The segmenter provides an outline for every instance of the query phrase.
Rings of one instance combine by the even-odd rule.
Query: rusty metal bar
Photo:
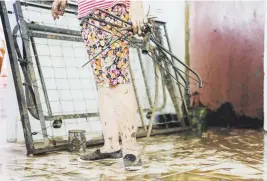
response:
[[[147,78],[144,71],[144,67],[141,55],[140,49],[138,48],[137,47],[137,51],[139,59],[141,69],[142,75],[144,79],[144,83],[146,88],[146,92],[148,100],[150,107],[152,106],[152,101],[150,92],[147,81]]]
[[[180,95],[182,99],[182,104],[184,108],[184,110],[186,114],[187,117],[188,115],[188,110],[187,105],[184,94],[183,93],[180,85],[178,83],[178,87]],[[165,24],[164,27],[165,35],[169,51],[172,53],[172,50],[170,42],[168,35],[167,28]],[[184,90],[188,93],[187,94],[189,93],[187,92],[189,89],[189,84],[184,78],[178,70],[178,74],[177,76],[177,72],[175,72],[176,79],[180,80],[178,78],[178,76],[182,78],[186,85],[184,86],[186,86],[186,90]],[[174,63],[174,59],[175,58],[171,57],[172,63]]]
[[[20,4],[27,7],[28,6],[39,8],[50,10],[51,10],[52,1],[48,2],[50,1],[39,1],[38,3],[27,1],[20,1]],[[77,12],[77,6],[76,6],[72,4],[68,3],[68,5],[65,11],[66,13],[75,14],[76,16]]]
[[[24,20],[22,11],[20,3],[16,1],[13,5],[14,10],[17,22],[22,39],[22,41],[23,47],[25,51],[25,57],[28,59],[25,61],[29,62],[27,65],[31,72],[30,78],[35,81],[32,81],[32,85],[34,90],[36,101],[37,111],[39,118],[42,130],[44,140],[44,144],[47,145],[48,143],[48,136],[43,113],[40,98],[37,84],[33,66],[32,65],[31,53],[30,48],[30,42],[28,34],[28,30],[27,25]]]
[[[143,110],[142,110],[140,102],[138,97],[138,93],[136,89],[136,84],[133,78],[133,73],[132,68],[130,62],[129,64],[130,68],[128,69],[130,69],[130,73],[132,82],[135,95],[135,96],[137,103],[138,107],[138,111],[141,119],[142,125],[144,130],[147,131],[147,130],[144,120]]]
[[[184,28],[185,32],[185,41],[184,39],[185,45],[185,63],[190,66],[190,59],[189,46],[190,30],[189,26],[190,10],[190,6],[188,1],[185,1],[185,15],[184,20],[185,30]],[[187,75],[187,81],[189,81],[189,77]],[[187,72],[185,73],[189,75],[189,72],[186,70]]]
[[[48,95],[44,79],[43,78],[43,73],[42,71],[40,62],[39,57],[37,51],[37,47],[36,49],[34,38],[30,36],[30,40],[32,47],[36,63],[37,68],[39,75],[42,78],[40,79],[43,91],[46,104],[48,112],[48,116],[52,116],[52,111],[51,106],[50,104]]]
[[[170,94],[170,96],[174,106],[176,114],[179,120],[181,120],[182,127],[183,126],[185,126],[185,123],[183,119],[182,118],[181,112],[179,106],[176,94],[175,87],[173,81],[170,76],[171,75],[171,71],[170,66],[165,60],[163,63],[165,68],[168,70],[169,74],[166,74],[166,86]],[[159,29],[156,29],[156,33],[155,31],[157,37],[161,37],[161,33]],[[158,40],[161,44],[163,42],[162,38],[158,38]],[[159,56],[163,54],[161,53],[163,52],[159,51]],[[178,80],[177,80],[178,82],[180,81]],[[167,58],[166,56],[165,58]]]
[[[23,89],[21,76],[17,58],[15,50],[15,46],[13,42],[13,38],[11,32],[10,24],[8,16],[8,12],[6,6],[5,1],[0,1],[0,12],[1,20],[3,27],[6,43],[7,48],[10,62],[11,69],[13,77],[16,93],[20,114],[23,130],[25,142],[27,153],[27,155],[32,154],[34,150],[33,138],[32,138],[30,121],[27,109],[27,106]]]
[[[69,36],[49,34],[42,33],[36,32],[30,32],[30,34],[32,37],[41,38],[48,39],[61,40],[70,41],[79,42],[83,42],[83,39],[80,37]]]
[[[184,26],[185,24],[185,41],[184,39],[185,43],[185,63],[190,66],[190,48],[189,44],[190,38],[190,27],[189,23],[190,15],[190,5],[188,1],[185,1],[185,18],[184,22],[185,20]],[[187,81],[191,80],[188,78],[190,78],[189,71],[187,70],[185,70],[186,79]],[[190,105],[190,98],[191,97],[187,96],[186,103],[189,107]]]
[[[48,32],[51,33],[65,34],[65,35],[81,37],[81,33],[80,31],[72,30],[61,28],[57,28],[49,26],[36,24],[37,23],[33,22],[31,23],[27,23],[28,29],[32,31]]]
[[[202,81],[200,76],[197,72],[192,69],[187,65],[178,59],[174,54],[170,52],[157,41],[156,39],[152,38],[150,39],[165,52],[168,54],[180,63],[190,71],[194,74],[195,74],[198,79],[199,87],[200,88],[202,88]]]

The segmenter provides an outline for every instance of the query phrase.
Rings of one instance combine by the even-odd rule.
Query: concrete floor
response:
[[[86,163],[82,163],[77,160],[78,155],[65,152],[60,152],[34,157],[27,157],[24,155],[25,151],[24,145],[14,144],[4,144],[0,146],[0,181],[12,180],[43,181],[41,180],[65,181],[106,180],[104,181],[115,180],[157,180],[206,181],[251,180],[263,180],[264,168],[264,136],[263,132],[251,130],[232,130],[230,131],[218,129],[213,129],[208,131],[204,138],[191,134],[182,134],[152,137],[150,143],[146,148],[146,152],[143,158],[144,169],[136,172],[127,172],[122,169],[122,160],[108,161],[102,161]],[[140,145],[144,144],[144,139],[139,140]],[[88,152],[94,150],[88,148]]]

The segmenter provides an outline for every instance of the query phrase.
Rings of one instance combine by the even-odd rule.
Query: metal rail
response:
[[[20,71],[17,56],[15,50],[15,46],[13,42],[13,38],[10,32],[12,32],[11,29],[9,20],[8,13],[6,6],[5,1],[0,1],[0,15],[3,28],[6,42],[6,46],[7,46],[10,63],[16,93],[21,119],[23,130],[24,136],[27,152],[27,154],[31,154],[34,149],[33,138],[32,139],[31,128],[27,108],[27,104],[25,98],[24,92],[23,90],[22,79],[20,75]]]

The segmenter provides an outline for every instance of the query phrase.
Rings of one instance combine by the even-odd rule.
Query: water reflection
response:
[[[196,133],[188,133],[173,135],[152,137],[150,142],[143,157],[144,169],[136,172],[128,172],[124,171],[121,159],[110,161],[103,161],[84,163],[77,161],[78,155],[61,152],[46,155],[38,157],[26,157],[24,154],[24,145],[13,145],[0,148],[1,153],[0,158],[0,176],[5,176],[4,180],[16,179],[21,180],[45,180],[49,179],[54,180],[130,180],[195,180],[199,181],[212,180],[261,180],[263,175],[267,179],[266,173],[264,173],[266,167],[267,139],[263,132],[254,130],[241,130],[211,129],[203,137]],[[141,139],[139,142],[142,145],[145,141]]]

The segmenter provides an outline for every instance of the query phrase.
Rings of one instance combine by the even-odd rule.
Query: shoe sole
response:
[[[123,164],[123,168],[124,166],[125,170],[130,171],[137,171],[142,169],[143,168],[142,165],[137,166],[139,165],[131,166],[125,166],[124,162]]]
[[[130,171],[137,171],[142,169],[144,167],[140,166],[131,166],[125,167],[124,165],[125,169],[125,170]]]

